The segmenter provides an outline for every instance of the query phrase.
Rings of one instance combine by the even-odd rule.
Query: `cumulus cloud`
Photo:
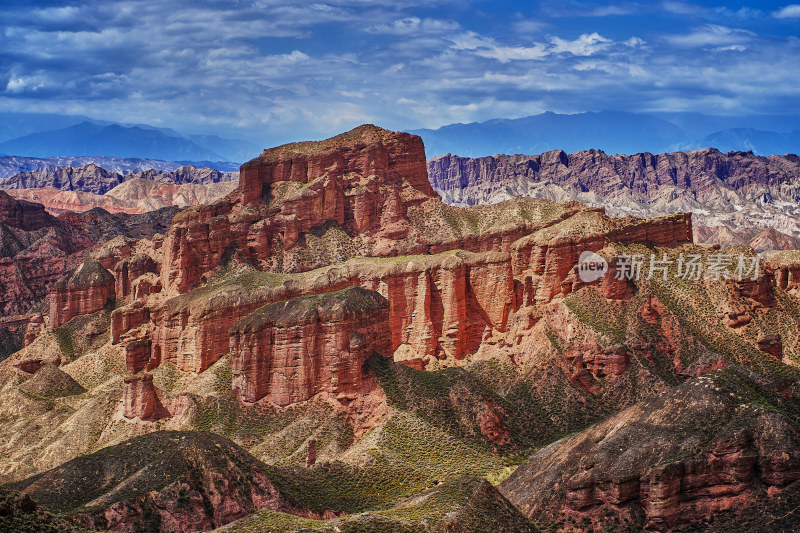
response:
[[[352,0],[293,2],[286,0],[222,0],[192,1],[122,0],[118,2],[54,2],[49,7],[0,4],[0,109],[83,114],[102,119],[155,124],[208,133],[250,136],[265,145],[306,138],[321,138],[366,121],[401,130],[549,111],[572,112],[601,109],[676,109],[742,105],[769,111],[784,104],[796,108],[800,75],[795,66],[800,59],[800,40],[789,36],[759,36],[748,22],[757,12],[720,12],[678,2],[663,3],[661,16],[672,23],[621,27],[613,15],[637,16],[641,2],[604,6],[582,1],[555,17],[531,7],[526,11],[483,13],[461,2],[443,3]],[[683,17],[662,14],[664,10],[703,15],[687,29]],[[760,23],[785,26],[762,12]],[[787,18],[792,12],[788,6],[780,11]]]

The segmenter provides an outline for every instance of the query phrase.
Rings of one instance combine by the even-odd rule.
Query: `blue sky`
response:
[[[341,0],[306,2],[223,0],[136,0],[84,2],[28,2],[5,0],[0,5],[0,111],[32,111],[88,115],[92,118],[170,127],[183,131],[244,137],[266,144],[329,136],[368,121],[392,129],[411,129],[503,117],[514,118],[549,111],[568,113],[609,109],[637,111],[696,111],[715,114],[800,113],[800,5],[786,2],[556,2]]]

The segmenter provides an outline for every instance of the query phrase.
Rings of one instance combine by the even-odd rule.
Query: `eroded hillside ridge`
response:
[[[760,251],[770,249],[797,248],[800,223],[796,206],[800,193],[800,158],[796,155],[759,157],[750,152],[721,152],[711,149],[660,154],[610,155],[596,149],[569,154],[558,150],[536,155],[498,155],[473,159],[449,154],[431,159],[428,163],[429,179],[445,201],[454,205],[472,205],[497,202],[520,196],[528,196],[559,200],[576,200],[592,205],[602,205],[613,215],[651,216],[678,211],[695,212],[696,239],[700,242],[715,242],[722,245],[748,244]]]
[[[161,429],[209,431],[227,437],[265,463],[287,468],[270,475],[294,510],[350,521],[395,518],[365,515],[424,503],[451,490],[457,476],[505,479],[519,459],[536,450],[563,450],[565,464],[580,464],[575,455],[595,443],[600,432],[582,430],[703,374],[740,367],[764,377],[748,403],[782,408],[796,404],[800,374],[790,365],[800,357],[800,260],[796,251],[766,254],[756,277],[745,279],[680,279],[679,257],[697,255],[705,264],[721,252],[758,259],[749,248],[721,250],[692,244],[692,217],[684,212],[649,219],[608,217],[602,208],[526,197],[462,209],[445,203],[424,185],[424,154],[416,137],[365,126],[320,143],[298,143],[267,151],[245,167],[254,171],[238,190],[212,204],[184,209],[159,231],[130,238],[121,236],[93,248],[51,288],[51,314],[24,331],[26,346],[0,363],[0,428],[13,428],[14,440],[0,439],[0,477],[13,482],[53,469],[48,479],[60,479],[59,464]],[[671,477],[658,495],[649,480],[652,454],[624,470],[625,497],[598,501],[610,481],[613,491],[622,485],[604,466],[585,485],[583,472],[559,469],[572,485],[560,484],[553,508],[540,505],[536,462],[520,471],[507,495],[535,521],[586,531],[591,523],[623,518],[630,501],[644,510],[661,504],[664,512],[637,511],[629,518],[633,531],[652,521],[661,530],[683,523],[671,519],[688,508],[698,520],[760,499],[759,483],[766,482],[753,467],[725,455],[724,468],[747,467],[742,485],[706,478],[703,507],[680,503],[698,492],[677,487],[682,478],[696,482],[697,476]],[[159,509],[183,509],[187,498],[198,503],[206,497],[214,504],[205,509],[231,507],[230,493],[198,482],[192,462],[186,474],[167,480],[172,490],[136,473],[131,479],[159,501]],[[684,470],[714,465],[703,453],[723,450],[717,444],[727,421],[741,425],[737,399],[724,390],[719,396],[733,409],[699,441],[678,424],[657,434],[681,440],[679,456],[661,455],[653,459],[681,461]],[[126,468],[100,501],[92,488],[78,484],[82,506],[71,510],[123,520],[120,513],[150,507],[150,497],[132,499],[115,488],[150,461]],[[471,519],[457,519],[450,502],[429,519],[469,524],[475,516],[494,517],[499,509],[514,510],[500,495],[481,489]],[[666,277],[625,278],[624,258],[668,258]],[[583,280],[577,267],[582,251],[595,251],[609,265],[606,274],[595,282]],[[250,509],[247,473],[221,477],[220,483],[235,483],[241,509]],[[785,481],[766,480],[772,492],[790,493],[798,470],[791,459]],[[260,530],[291,530],[285,516],[267,513],[248,517],[268,521]],[[573,434],[579,446],[541,448]],[[105,450],[95,455],[94,469],[108,462]],[[757,461],[780,459],[765,447]],[[730,451],[754,455],[744,444]],[[255,181],[258,195],[243,190]],[[693,420],[705,421],[705,412],[696,411]],[[171,522],[162,522],[161,531],[170,531]]]
[[[102,195],[128,180],[141,179],[168,184],[206,184],[238,180],[238,173],[224,172],[208,168],[199,168],[189,165],[183,166],[171,171],[150,169],[131,172],[124,174],[107,170],[93,162],[76,168],[71,166],[55,168],[47,167],[30,171],[18,173],[12,176],[0,179],[0,189],[26,189],[51,188],[64,191],[78,191]]]
[[[230,352],[234,387],[245,401],[256,402],[265,396],[281,405],[302,401],[323,390],[343,398],[365,389],[363,363],[375,352],[420,369],[461,362],[495,334],[504,334],[522,306],[543,305],[584,286],[574,272],[581,251],[600,251],[612,243],[645,243],[655,246],[675,246],[692,242],[691,216],[680,214],[651,219],[611,219],[598,209],[575,204],[525,200],[494,206],[463,209],[445,206],[427,182],[422,144],[416,136],[364,126],[323,142],[291,144],[265,151],[260,157],[244,165],[239,189],[218,203],[181,211],[161,242],[138,247],[138,253],[151,256],[148,263],[140,255],[136,272],[126,266],[135,250],[109,249],[97,258],[117,276],[113,292],[121,299],[111,317],[112,343],[123,346],[136,376],[126,379],[126,413],[155,416],[159,396],[146,374],[166,361],[187,372],[203,372]],[[353,286],[372,291],[387,302],[381,313],[351,314],[358,324],[328,317],[322,306],[297,315],[291,324],[264,320],[265,309],[302,307],[305,297],[338,291],[346,296]],[[87,298],[76,284],[72,296],[59,287],[51,297],[76,304],[52,306],[51,322],[58,325],[81,313],[76,305]],[[607,292],[624,291],[610,282],[602,284]]]

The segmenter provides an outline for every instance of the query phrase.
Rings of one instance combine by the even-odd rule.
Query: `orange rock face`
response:
[[[574,234],[557,232],[558,225],[553,227],[554,231],[543,230],[518,240],[512,246],[512,260],[514,277],[522,280],[523,291],[522,300],[525,305],[549,303],[555,296],[565,296],[586,285],[572,272],[584,251],[599,252],[613,243],[629,244],[637,242],[647,243],[657,246],[673,246],[692,242],[691,214],[684,213],[628,222],[619,218],[611,225],[598,210],[587,210],[579,215],[586,226],[597,225],[595,236],[577,238]],[[625,279],[618,279],[612,272],[599,281],[603,293],[612,298],[624,298],[631,294]]]
[[[390,132],[373,126],[362,126],[345,134],[317,143],[295,143],[267,150],[260,157],[242,165],[239,189],[227,199],[179,216],[165,240],[166,253],[164,285],[184,292],[201,282],[203,274],[219,265],[225,253],[235,248],[240,255],[269,269],[281,269],[270,263],[275,246],[288,250],[296,245],[301,235],[332,221],[346,231],[374,234],[374,239],[396,240],[408,234],[406,219],[408,208],[436,196],[427,179],[422,141],[419,137],[403,133]],[[263,207],[273,201],[271,185],[285,183],[279,207],[264,213]]]
[[[115,298],[114,276],[97,261],[93,259],[87,259],[73,271],[62,278],[50,289],[50,322],[52,327],[57,327],[68,322],[74,317],[93,313],[102,309]]]
[[[231,368],[233,375],[233,387],[245,402],[254,402],[265,397],[280,406],[307,400],[317,393],[325,391],[347,401],[368,390],[369,383],[364,370],[364,363],[374,353],[389,354],[389,345],[385,332],[388,325],[388,302],[376,292],[354,287],[342,291],[313,297],[298,298],[265,306],[239,322],[232,328],[230,338]]]

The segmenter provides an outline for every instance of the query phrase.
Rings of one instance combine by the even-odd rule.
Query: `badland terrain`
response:
[[[0,525],[46,531],[392,531],[412,532],[638,531],[789,531],[797,525],[800,490],[800,255],[790,237],[764,252],[743,237],[722,245],[701,243],[696,213],[740,207],[766,193],[775,209],[788,209],[797,172],[796,156],[766,158],[709,151],[630,158],[594,152],[464,160],[451,155],[427,162],[421,138],[365,125],[331,139],[278,146],[242,165],[235,188],[179,205],[74,212],[49,196],[0,193],[0,332],[3,350],[0,373]],[[731,256],[751,265],[747,276],[681,276],[680,265],[687,256],[711,265]],[[608,270],[595,280],[580,274],[584,252],[601,257]],[[72,170],[46,177],[49,186],[80,181]],[[136,180],[108,181],[91,194],[104,196]],[[552,199],[527,194],[545,176]],[[630,215],[611,200],[634,197]],[[641,276],[630,275],[631,257],[641,258]],[[586,205],[590,193],[608,207]]]

